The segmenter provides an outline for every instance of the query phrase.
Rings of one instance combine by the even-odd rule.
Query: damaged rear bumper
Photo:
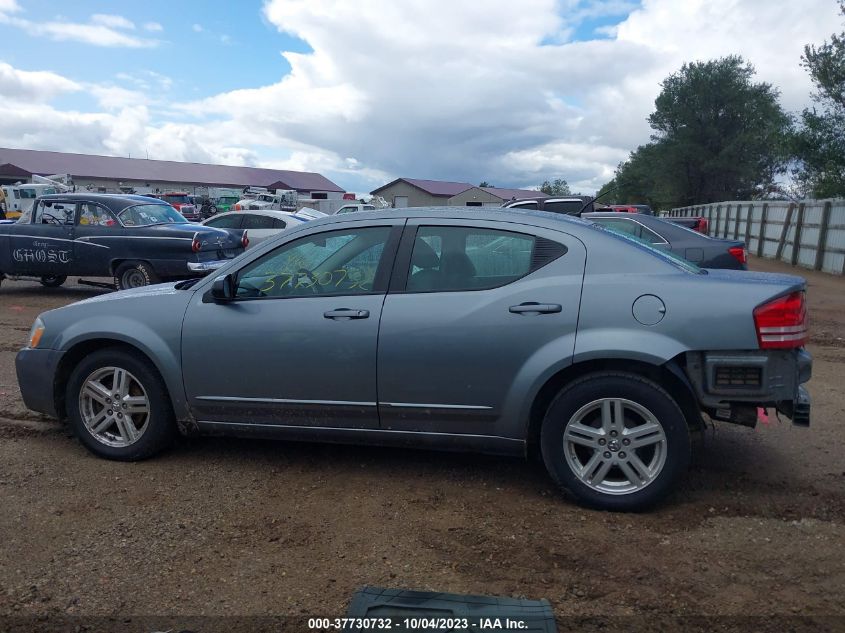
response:
[[[686,372],[696,392],[700,405],[711,417],[749,426],[756,425],[758,407],[773,408],[790,419],[795,425],[808,426],[810,422],[811,397],[804,385],[812,376],[812,357],[804,348],[788,350],[725,351],[713,352],[687,352],[686,357]]]

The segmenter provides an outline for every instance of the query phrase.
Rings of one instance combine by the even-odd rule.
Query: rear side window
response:
[[[635,221],[623,218],[597,218],[596,221],[609,229],[628,234],[652,244],[665,244],[668,242],[658,234],[650,229]]]
[[[543,211],[566,214],[575,214],[579,212],[584,205],[583,201],[577,200],[573,201],[555,201],[545,202],[543,206]]]
[[[610,235],[620,240],[646,251],[668,263],[687,272],[695,274],[706,274],[706,272],[694,264],[670,251],[667,251],[657,248],[645,240],[636,237],[630,234],[614,230],[599,223],[596,223],[591,226],[596,230],[606,231]]]
[[[207,226],[211,226],[215,228],[232,229],[237,229],[241,228],[243,220],[243,214],[239,214],[235,214],[226,216],[222,216],[214,218],[205,223]]]
[[[409,292],[466,291],[496,288],[513,282],[566,252],[563,245],[527,234],[476,227],[425,226],[419,228],[415,239],[406,287]]]
[[[243,226],[244,229],[273,229],[273,218],[268,216],[249,214],[245,216]]]
[[[537,201],[531,201],[529,202],[517,203],[509,205],[510,208],[529,209],[539,209]]]
[[[281,219],[277,218],[273,218],[273,228],[276,229],[285,229],[287,225],[285,221]]]

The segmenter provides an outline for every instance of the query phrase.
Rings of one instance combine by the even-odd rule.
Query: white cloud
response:
[[[144,29],[151,32],[159,32],[163,31],[163,27],[160,23],[152,21],[154,22],[148,22],[143,25]]]
[[[61,18],[49,21],[31,20],[2,13],[4,5],[0,4],[0,23],[5,22],[33,36],[44,37],[58,41],[72,41],[104,47],[151,48],[161,44],[158,40],[139,37],[126,32],[135,29],[134,23],[122,16],[107,14],[94,14],[87,23],[74,22]],[[12,1],[12,7],[18,6]],[[10,0],[0,0],[6,3]]]
[[[93,14],[90,19],[91,23],[118,29],[134,29],[135,27],[134,23],[123,16],[110,14]]]
[[[204,30],[201,24],[195,23],[191,26],[193,31],[198,33],[203,31]]]
[[[35,102],[45,102],[61,94],[81,90],[80,85],[57,74],[47,71],[25,71],[17,69],[6,63],[0,61],[0,96],[5,100],[30,103]],[[4,112],[0,106],[0,113]]]
[[[0,14],[6,14],[13,13],[21,11],[21,8],[15,0],[0,0]]]
[[[624,14],[633,8],[628,1],[568,0],[490,0],[482,5],[442,0],[373,0],[351,3],[340,0],[269,0],[264,7],[265,18],[278,29],[306,41],[313,53],[283,53],[292,71],[266,86],[246,87],[177,106],[148,102],[141,93],[168,81],[143,72],[118,77],[120,85],[85,84],[99,102],[99,113],[60,112],[45,105],[28,109],[0,102],[0,144],[26,145],[21,139],[49,149],[95,151],[176,159],[262,165],[319,171],[352,189],[373,188],[398,175],[479,182],[482,178],[500,186],[533,184],[561,176],[583,191],[593,190],[609,179],[616,164],[649,138],[648,117],[662,80],[685,62],[740,54],[757,67],[757,80],[770,82],[782,91],[785,108],[795,111],[808,102],[811,85],[799,62],[804,44],[823,40],[842,25],[835,2],[824,0],[772,4],[769,0],[646,0],[620,23],[600,30],[610,39],[571,41],[580,20]],[[30,88],[31,99],[46,99],[67,89],[55,76],[40,89]],[[110,30],[127,38],[131,34],[114,26]]]

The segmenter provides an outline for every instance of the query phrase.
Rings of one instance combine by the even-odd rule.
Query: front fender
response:
[[[168,390],[176,417],[181,420],[188,419],[190,415],[182,379],[180,352],[181,327],[165,336],[144,322],[125,316],[93,316],[82,319],[66,327],[55,341],[52,347],[66,352],[79,344],[95,341],[114,341],[134,347],[147,356],[162,377]]]

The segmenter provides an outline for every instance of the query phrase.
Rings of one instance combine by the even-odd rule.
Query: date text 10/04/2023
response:
[[[454,631],[465,630],[469,631],[488,630],[492,631],[521,630],[528,630],[531,625],[530,619],[526,618],[493,617],[457,618],[429,617],[418,617],[350,618],[309,618],[308,623],[308,629],[315,631],[368,631],[385,630],[408,631]]]

